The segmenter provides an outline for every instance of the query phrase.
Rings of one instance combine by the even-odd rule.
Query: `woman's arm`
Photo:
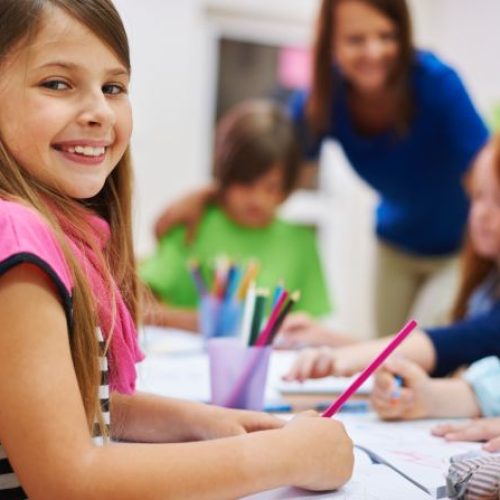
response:
[[[185,224],[187,228],[186,238],[187,242],[191,242],[195,235],[198,223],[207,204],[214,200],[218,193],[218,184],[214,181],[183,196],[174,202],[161,213],[154,226],[154,232],[157,240],[174,226],[180,224]]]
[[[233,498],[288,484],[316,489],[326,489],[340,486],[349,478],[352,470],[352,444],[338,422],[321,418],[298,418],[283,428],[205,442],[174,444],[113,444],[98,448],[91,442],[81,397],[72,362],[65,316],[53,286],[46,276],[33,265],[20,265],[0,276],[0,402],[0,440],[29,498],[109,499],[164,498]]]

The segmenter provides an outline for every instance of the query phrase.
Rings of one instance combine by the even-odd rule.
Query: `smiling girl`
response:
[[[230,410],[135,393],[135,363],[143,357],[137,345],[135,324],[138,313],[138,296],[130,231],[131,167],[128,147],[132,125],[128,91],[130,72],[128,45],[121,21],[110,0],[0,0],[0,318],[0,498],[144,499],[149,498],[233,498],[285,484],[320,489],[337,488],[350,477],[353,460],[351,443],[340,424],[314,415],[302,415],[288,424],[263,414]]]

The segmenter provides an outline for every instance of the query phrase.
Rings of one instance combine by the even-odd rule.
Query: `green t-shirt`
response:
[[[331,312],[331,305],[319,256],[314,232],[309,228],[275,219],[270,225],[263,228],[248,228],[240,226],[230,220],[218,206],[208,206],[199,225],[195,241],[189,246],[185,244],[186,227],[178,226],[162,237],[154,255],[144,261],[140,267],[140,276],[160,299],[173,306],[188,308],[196,308],[198,301],[198,295],[187,264],[191,259],[195,259],[203,266],[213,265],[215,258],[224,255],[242,265],[255,258],[260,263],[260,271],[256,281],[258,286],[270,288],[271,293],[280,280],[283,280],[286,288],[291,291],[300,290],[301,297],[295,308],[315,316],[325,315]]]

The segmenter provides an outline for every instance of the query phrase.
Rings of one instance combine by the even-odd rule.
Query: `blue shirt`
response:
[[[469,365],[483,358],[490,356],[500,356],[500,281],[499,274],[495,271],[483,283],[470,298],[466,317],[462,320],[447,326],[425,329],[433,345],[436,353],[436,363],[432,376],[444,376],[464,365]]]
[[[488,138],[488,131],[466,91],[457,73],[429,52],[417,51],[411,76],[415,112],[407,133],[402,137],[391,131],[371,137],[365,137],[356,132],[348,110],[346,85],[336,73],[336,89],[331,111],[331,123],[327,134],[313,144],[308,138],[305,116],[306,92],[297,94],[292,103],[292,113],[304,151],[309,159],[317,159],[322,140],[326,138],[334,138],[341,144],[354,169],[381,196],[376,215],[376,233],[380,238],[410,253],[426,256],[446,255],[457,251],[461,247],[468,210],[468,201],[462,185],[462,178],[472,159]]]

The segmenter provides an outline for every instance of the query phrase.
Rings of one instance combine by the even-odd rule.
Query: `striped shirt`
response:
[[[21,485],[8,459],[4,447],[0,444],[0,500],[16,500],[28,498]],[[108,364],[107,359],[104,353],[105,342],[99,327],[96,333],[98,337],[101,355],[99,359],[100,367],[100,376],[99,397],[100,405],[107,431],[109,436],[111,419],[110,414],[110,398],[108,378]],[[92,439],[95,445],[102,446],[105,442],[105,438],[102,434],[96,418],[93,426]]]
[[[110,418],[110,389],[129,394],[135,390],[135,363],[143,358],[137,344],[137,336],[132,318],[117,287],[110,294],[90,249],[78,241],[72,239],[72,235],[65,232],[70,244],[91,286],[97,306],[97,334],[101,351],[100,360],[101,379],[99,389],[99,398],[105,424],[109,432]],[[73,280],[62,250],[50,227],[35,211],[18,203],[0,199],[0,276],[18,264],[27,263],[34,264],[44,271],[52,281],[59,295],[67,320],[69,336],[71,332],[73,306],[72,302]],[[27,497],[8,459],[6,451],[0,442],[0,500],[10,500],[23,499]],[[91,223],[96,232],[96,238],[104,248],[109,238],[109,227],[105,221],[95,216]],[[93,427],[92,438],[97,446],[105,443],[96,420]],[[109,353],[104,354],[106,332],[110,331],[112,324],[114,329]],[[112,369],[108,372],[108,359],[113,361]],[[116,313],[111,318],[111,311]]]

